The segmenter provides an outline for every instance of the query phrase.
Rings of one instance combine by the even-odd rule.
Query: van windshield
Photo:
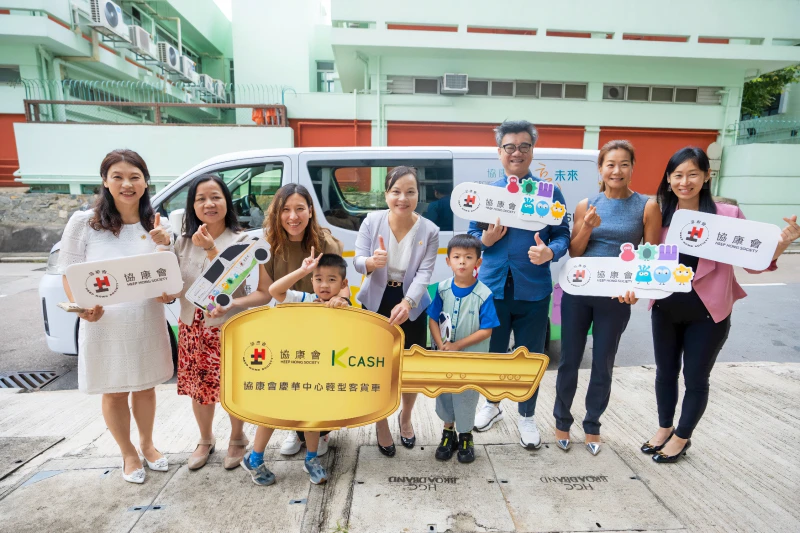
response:
[[[438,225],[442,231],[453,231],[452,212],[449,207],[450,194],[453,187],[453,171],[452,160],[434,159],[404,159],[400,160],[374,159],[353,159],[355,160],[309,161],[308,172],[327,221],[331,225],[350,230],[358,231],[360,224],[369,212],[386,208],[384,197],[384,185],[387,172],[396,166],[404,165],[417,168],[420,185],[419,200],[416,211]]]

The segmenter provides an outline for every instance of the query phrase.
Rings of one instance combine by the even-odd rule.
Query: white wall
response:
[[[800,144],[749,144],[726,147],[723,152],[719,195],[725,197],[734,198],[738,200],[743,211],[748,218],[778,225],[781,229],[786,225],[781,218],[795,214],[800,215],[800,168],[797,163],[800,159]]]
[[[203,127],[181,126],[105,125],[23,123],[14,125],[21,172],[25,184],[69,182],[73,193],[78,191],[81,183],[99,183],[99,165],[106,154],[113,149],[126,148],[137,151],[147,162],[153,183],[164,185],[202,161],[225,153],[245,150],[288,147],[293,147],[293,131],[289,128],[265,127]]]

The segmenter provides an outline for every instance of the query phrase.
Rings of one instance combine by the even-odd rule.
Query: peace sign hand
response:
[[[154,227],[149,233],[154,243],[160,246],[169,246],[171,242],[171,237],[170,232],[162,228],[161,223],[160,213],[156,213],[154,220]]]
[[[214,240],[208,231],[206,224],[202,224],[195,233],[192,237],[192,242],[197,246],[207,250],[214,246]]]
[[[314,248],[312,245],[310,256],[304,259],[301,265],[300,269],[305,272],[309,273],[313,271],[317,266],[323,254],[321,253],[315,258],[314,254],[315,252]]]

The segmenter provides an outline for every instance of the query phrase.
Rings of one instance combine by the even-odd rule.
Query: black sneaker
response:
[[[462,463],[472,463],[475,459],[473,437],[472,433],[459,433],[459,446],[457,456],[458,461]]]
[[[444,429],[442,433],[442,439],[436,451],[435,456],[437,460],[450,460],[452,456],[459,448],[457,436],[454,430],[450,429]]]

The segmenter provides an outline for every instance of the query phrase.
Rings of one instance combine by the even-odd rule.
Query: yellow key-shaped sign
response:
[[[415,345],[409,350],[404,350],[404,335],[400,327],[390,325],[386,317],[358,308],[332,309],[320,304],[286,304],[270,308],[253,309],[237,315],[224,324],[221,331],[221,404],[225,410],[239,418],[255,424],[284,429],[323,431],[369,424],[387,417],[399,407],[401,392],[421,392],[429,397],[475,389],[494,402],[505,398],[521,401],[531,397],[539,385],[550,360],[545,354],[529,354],[523,347],[509,354],[428,351]]]

